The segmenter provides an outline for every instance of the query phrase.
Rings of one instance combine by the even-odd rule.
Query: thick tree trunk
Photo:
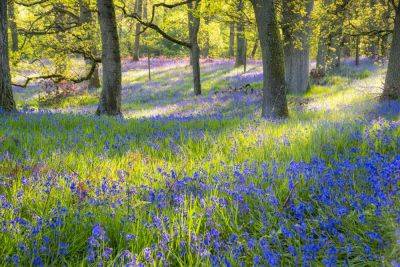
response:
[[[16,108],[13,96],[11,82],[10,70],[9,63],[8,40],[8,27],[7,22],[8,24],[7,9],[7,1],[1,1],[0,4],[0,110],[7,111],[14,111]]]
[[[263,70],[263,95],[262,116],[265,118],[280,118],[288,116],[288,109],[286,96],[284,63],[283,46],[275,11],[274,0],[251,0],[254,9],[258,30],[262,52]]]
[[[234,50],[235,42],[235,23],[233,22],[231,22],[229,26],[230,26],[230,30],[229,47],[229,57],[232,58],[235,56]]]
[[[200,50],[198,42],[198,34],[200,26],[200,17],[195,16],[194,12],[199,4],[200,0],[196,0],[198,1],[188,3],[189,35],[191,46],[190,50],[191,54],[191,63],[193,75],[193,81],[194,91],[195,95],[201,95],[201,83],[200,78],[201,74],[200,67]]]
[[[245,43],[246,42],[244,32],[244,24],[242,20],[240,20],[237,24],[237,29],[236,34],[237,42],[236,61],[235,63],[236,67],[242,66],[245,65],[246,58]],[[239,13],[243,11],[243,0],[239,0],[237,9]]]
[[[400,39],[400,2],[397,7],[392,41],[390,52],[388,67],[385,81],[384,90],[381,99],[384,100],[400,99]]]
[[[13,0],[9,0],[8,4],[9,10],[8,14],[9,16],[9,24],[11,33],[12,43],[12,51],[18,51],[19,47],[18,36],[18,32],[16,22],[15,13],[14,2]]]
[[[285,59],[285,78],[288,91],[294,93],[303,93],[309,89],[309,74],[310,70],[309,68],[310,46],[310,31],[309,22],[314,2],[313,0],[309,0],[301,2],[305,11],[305,15],[298,14],[294,9],[294,5],[296,4],[296,0],[283,0],[283,16],[284,20],[283,25],[283,30],[285,41],[284,49]],[[304,25],[300,29],[296,29],[297,25]]]
[[[100,102],[96,113],[100,115],[104,114],[109,115],[121,115],[121,66],[119,42],[118,38],[114,4],[113,5],[113,0],[97,0],[98,14],[101,33],[102,47],[103,84]]]
[[[140,55],[140,40],[141,24],[138,22],[137,21],[135,28],[135,35],[133,53],[132,58],[133,56],[133,61],[139,61]],[[142,15],[143,8],[142,4],[143,4],[142,0],[136,0],[135,10],[137,14],[138,14],[140,18]]]

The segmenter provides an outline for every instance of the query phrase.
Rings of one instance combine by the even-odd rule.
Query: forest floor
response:
[[[14,115],[0,115],[0,244],[0,265],[15,263],[56,265],[103,264],[107,266],[128,264],[165,264],[185,266],[206,265],[261,265],[281,266],[316,263],[331,266],[336,264],[361,265],[396,265],[400,254],[400,102],[379,103],[379,98],[386,69],[367,60],[357,68],[347,61],[341,70],[328,76],[322,85],[313,85],[305,95],[289,95],[290,118],[279,121],[260,120],[261,82],[261,62],[250,62],[246,73],[233,67],[233,62],[224,60],[207,60],[202,63],[203,96],[195,97],[191,89],[191,76],[187,61],[158,59],[153,62],[152,81],[148,83],[145,60],[138,63],[125,61],[123,65],[123,118],[94,117],[99,91],[86,92],[63,99],[44,108],[37,104],[39,90],[36,85],[24,90],[15,88],[17,103],[26,110]]]

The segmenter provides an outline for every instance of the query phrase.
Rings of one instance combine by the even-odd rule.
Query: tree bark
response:
[[[274,3],[274,0],[251,0],[255,14],[262,53],[263,69],[263,95],[262,116],[265,118],[282,118],[288,116],[288,109],[286,95],[285,79],[284,60],[282,39],[280,35]]]
[[[251,53],[251,58],[254,59],[256,55],[259,43],[259,41],[257,38],[253,46]]]
[[[388,66],[383,93],[381,97],[382,100],[389,100],[400,99],[400,39],[400,4],[399,2],[394,13],[396,13],[395,18],[393,34],[392,43],[390,53]]]
[[[101,87],[99,75],[99,69],[97,64],[96,66],[92,76],[89,81],[88,85],[88,89],[96,89]]]
[[[1,1],[0,4],[0,110],[7,111],[7,112],[16,110],[15,102],[14,102],[11,83],[11,79],[9,63],[8,40],[8,26],[7,5],[7,1]]]
[[[235,23],[233,22],[231,22],[229,26],[230,28],[229,46],[229,57],[232,58],[235,56],[234,50],[235,44]]]
[[[381,37],[380,48],[381,58],[383,59],[387,57],[387,53],[388,39],[388,35],[384,35]]]
[[[80,9],[80,19],[81,23],[92,23],[94,22],[92,14],[87,4],[84,0],[79,0],[78,2]],[[94,71],[88,82],[88,90],[100,88],[101,84],[100,85],[99,70],[97,63]],[[90,48],[93,55],[97,55],[98,52],[95,44],[94,45],[92,41],[92,44]],[[93,38],[91,33],[87,33],[85,37],[87,38],[91,42]],[[91,66],[93,62],[92,61],[88,59],[86,63]]]
[[[16,22],[15,13],[14,1],[13,0],[9,0],[9,5],[8,3],[9,11],[8,13],[9,17],[9,24],[11,33],[12,43],[12,51],[16,52],[17,51],[19,50],[18,33]]]
[[[97,0],[98,14],[101,34],[102,48],[103,83],[103,85],[100,102],[96,114],[100,115],[104,114],[113,116],[117,115],[121,115],[121,67],[120,52],[114,4],[113,5],[113,0]]]
[[[237,24],[237,29],[236,34],[237,42],[236,61],[235,63],[236,67],[242,66],[245,65],[246,57],[245,45],[244,26],[242,19],[241,18]],[[238,4],[237,9],[239,13],[243,11],[243,0],[239,0]]]
[[[133,56],[133,61],[139,61],[140,57],[140,40],[141,24],[138,22],[137,21],[135,28],[135,33],[134,44],[133,53],[132,58]],[[142,17],[143,8],[143,4],[142,0],[136,0],[135,9],[136,13],[140,16],[138,17]]]
[[[194,91],[195,95],[201,95],[201,83],[200,78],[201,74],[200,67],[200,50],[198,42],[198,34],[200,26],[200,18],[196,16],[197,15],[193,13],[196,11],[199,4],[200,0],[196,0],[198,1],[188,3],[188,9],[189,33],[189,37],[191,45],[190,51],[192,56],[190,57],[193,75],[193,79]]]
[[[360,62],[360,36],[357,36],[356,39],[356,48],[355,63],[356,66],[359,66]]]
[[[204,58],[208,58],[209,57],[210,47],[210,40],[209,27],[210,19],[211,18],[207,17],[205,18],[204,19],[204,23],[206,27],[206,33],[205,31],[206,36],[205,37],[205,41],[203,51],[202,53]]]
[[[301,2],[302,5],[301,10],[306,10],[305,15],[298,14],[294,8],[294,6],[299,4],[297,0],[282,0],[283,8],[283,30],[285,42],[284,48],[285,62],[285,78],[288,91],[294,93],[303,93],[309,89],[309,75],[310,39],[311,30],[309,26],[309,22],[314,2],[313,0],[306,0]],[[297,25],[301,25],[300,29],[296,29]]]
[[[326,69],[326,65],[327,49],[326,39],[321,35],[320,35],[318,44],[316,66],[317,70],[323,73],[325,73]]]

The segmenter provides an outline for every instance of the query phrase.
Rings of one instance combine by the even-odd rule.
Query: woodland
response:
[[[400,266],[400,0],[0,0],[0,266],[394,266]]]

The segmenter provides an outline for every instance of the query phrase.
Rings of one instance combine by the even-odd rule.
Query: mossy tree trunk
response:
[[[102,55],[103,77],[103,84],[100,102],[96,113],[100,115],[104,114],[114,116],[121,115],[121,66],[119,42],[118,37],[114,3],[113,0],[98,0],[97,3],[102,45]]]
[[[9,19],[9,23],[11,34],[12,45],[11,47],[14,52],[19,50],[18,32],[17,28],[15,12],[14,2],[13,0],[9,0],[8,2],[9,12],[8,11]]]
[[[382,100],[389,100],[400,99],[400,1],[395,8],[395,14],[396,12],[395,18],[393,34],[392,43],[390,51],[388,67],[385,82],[384,89],[383,93],[381,97]]]
[[[79,3],[80,11],[80,19],[82,23],[87,23],[91,25],[94,23],[93,17],[91,12],[87,5],[87,3],[83,0],[79,0],[78,5]],[[98,65],[97,63],[94,71],[88,82],[88,90],[100,88],[101,84],[100,83],[99,70]],[[95,44],[92,44],[90,48],[91,48],[91,53],[96,56],[98,52]],[[86,35],[86,38],[91,41],[92,39],[92,35],[89,31]],[[86,62],[88,65],[92,65],[93,61],[88,59]]]
[[[263,69],[263,93],[262,116],[265,118],[282,118],[288,116],[288,109],[286,96],[285,77],[284,61],[283,46],[279,26],[277,21],[276,12],[274,4],[274,0],[251,0],[255,14],[262,53]]]
[[[288,91],[294,93],[304,93],[309,87],[309,78],[310,66],[309,62],[310,52],[310,40],[311,30],[309,24],[310,18],[314,3],[314,0],[306,0],[299,2],[296,0],[282,0],[283,8],[283,29],[285,45],[284,44],[285,66],[285,78]]]
[[[14,102],[11,83],[11,79],[9,63],[8,40],[8,26],[7,5],[7,1],[1,1],[0,4],[0,109],[7,112],[16,110],[15,102]]]

